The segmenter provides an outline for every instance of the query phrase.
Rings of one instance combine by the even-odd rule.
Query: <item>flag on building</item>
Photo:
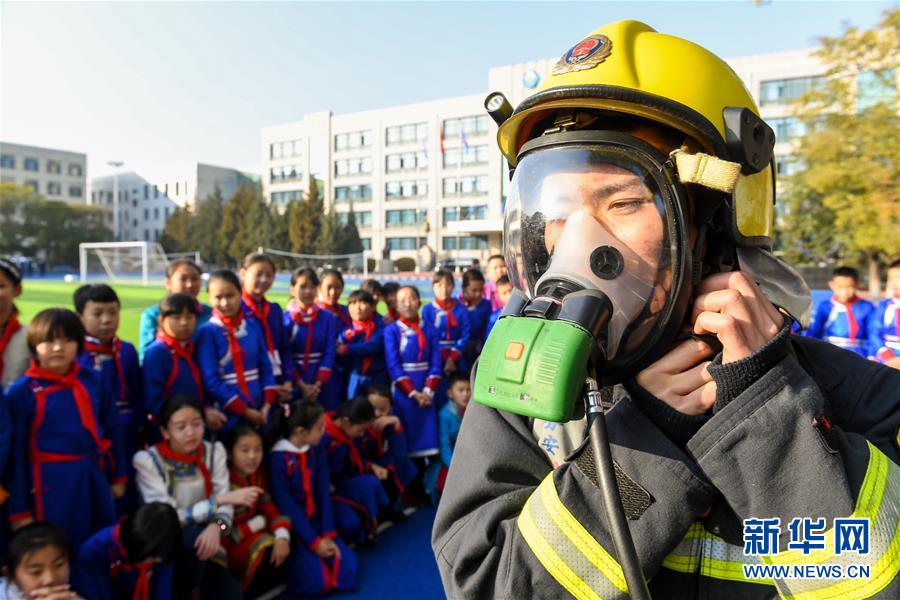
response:
[[[464,152],[465,153],[467,154],[469,150],[469,146],[466,135],[464,130],[462,131],[461,132],[461,139]]]

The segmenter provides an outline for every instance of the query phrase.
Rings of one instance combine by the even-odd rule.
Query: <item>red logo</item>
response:
[[[570,50],[570,59],[577,59],[589,56],[592,52],[600,43],[598,39],[585,39]]]

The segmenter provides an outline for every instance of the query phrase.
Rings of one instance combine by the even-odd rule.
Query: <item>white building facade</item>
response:
[[[195,163],[182,171],[160,179],[146,177],[133,171],[122,172],[92,179],[88,203],[107,209],[106,220],[110,230],[114,230],[114,189],[118,187],[120,232],[119,241],[158,241],[165,226],[166,219],[179,207],[193,207],[208,196],[218,187],[224,199],[228,199],[243,183],[252,184],[251,180],[238,170],[199,163]]]
[[[439,260],[485,258],[501,250],[502,216],[508,179],[506,165],[495,143],[497,127],[484,111],[483,100],[489,92],[502,91],[514,107],[533,92],[558,59],[554,58],[489,69],[486,93],[342,115],[325,112],[304,115],[300,122],[267,127],[262,130],[263,193],[275,205],[302,198],[311,172],[319,180],[327,208],[346,214],[352,204],[365,247],[377,253],[387,245],[393,259],[416,256],[416,248],[426,243],[437,252]],[[776,136],[776,162],[779,175],[787,175],[797,166],[792,157],[792,142],[803,133],[802,126],[791,113],[790,102],[824,80],[825,67],[807,49],[734,58],[727,61],[744,82]]]
[[[4,182],[10,182],[30,187],[48,199],[62,201],[72,204],[85,204],[87,196],[86,176],[87,170],[87,154],[13,143],[0,142],[0,178]]]

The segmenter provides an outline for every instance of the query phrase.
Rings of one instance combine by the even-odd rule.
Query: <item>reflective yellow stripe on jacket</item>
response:
[[[627,587],[621,567],[612,557],[577,520],[560,501],[551,472],[529,498],[517,521],[518,527],[527,544],[544,567],[559,584],[578,599],[605,600],[627,597]]]
[[[868,442],[869,458],[866,474],[858,495],[856,505],[850,518],[868,518],[870,522],[869,541],[869,553],[863,557],[851,552],[835,556],[834,543],[834,529],[829,529],[825,534],[826,549],[813,551],[806,556],[800,550],[783,552],[771,557],[764,557],[764,562],[777,565],[822,564],[842,565],[845,573],[848,564],[870,565],[870,578],[838,580],[811,579],[777,580],[776,585],[781,595],[799,600],[851,600],[869,598],[888,586],[900,571],[900,468],[872,444]]]

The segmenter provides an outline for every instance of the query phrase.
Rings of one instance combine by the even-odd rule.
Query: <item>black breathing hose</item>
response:
[[[619,563],[623,571],[630,597],[637,600],[650,600],[651,596],[641,569],[636,549],[629,529],[616,478],[601,398],[597,383],[593,378],[587,378],[585,386],[585,406],[591,446],[593,451],[608,529],[614,543]]]

